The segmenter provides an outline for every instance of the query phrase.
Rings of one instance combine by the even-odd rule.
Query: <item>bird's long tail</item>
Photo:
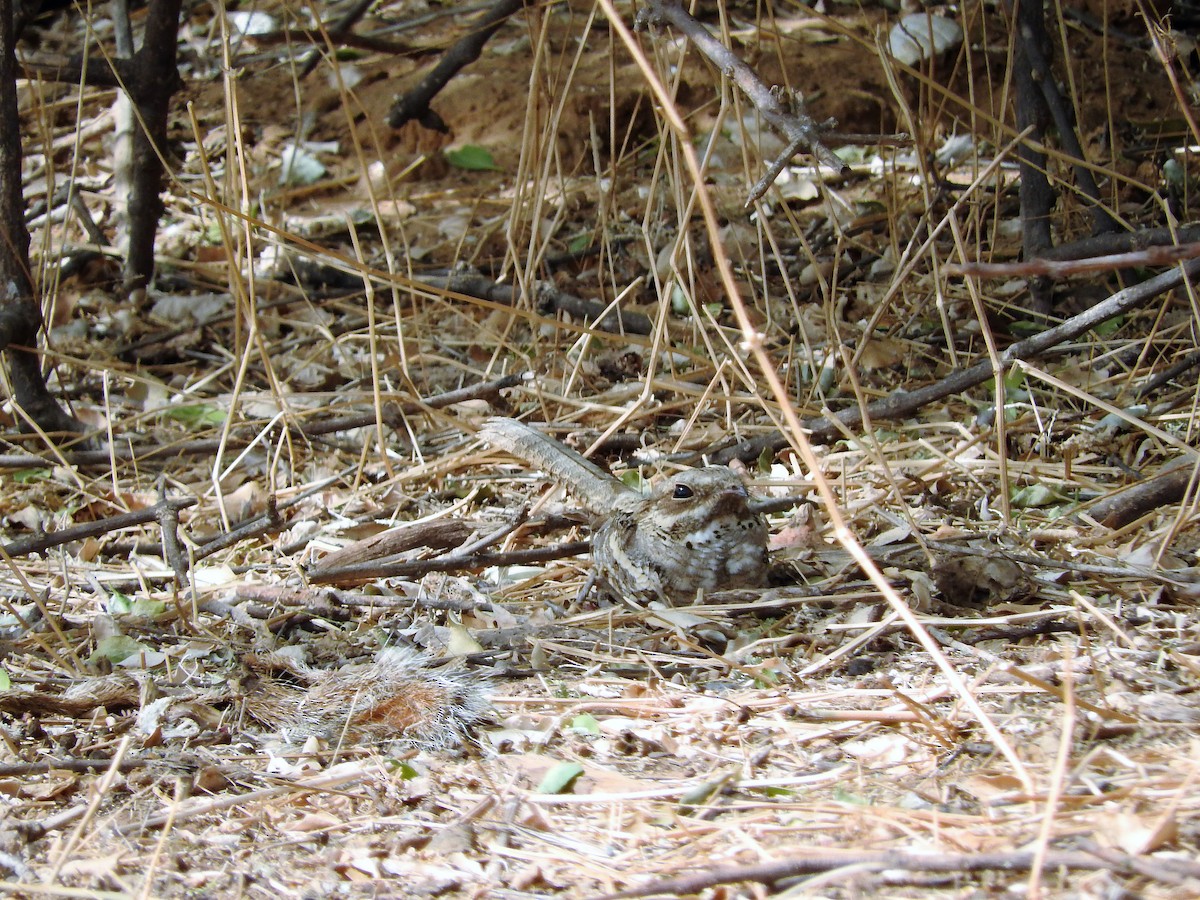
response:
[[[640,494],[570,448],[515,419],[496,417],[488,420],[479,435],[488,442],[513,454],[532,466],[557,478],[592,512],[601,514],[623,508],[640,499]]]

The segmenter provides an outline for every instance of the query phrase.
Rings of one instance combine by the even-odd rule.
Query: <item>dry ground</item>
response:
[[[55,383],[114,455],[87,462],[17,438],[13,414],[1,511],[8,542],[97,522],[97,533],[30,554],[9,543],[3,570],[4,757],[0,764],[2,889],[24,896],[595,896],[675,877],[712,876],[728,888],[664,888],[663,894],[930,897],[1190,897],[1199,894],[1197,512],[1192,496],[1114,528],[1095,523],[1089,505],[1191,453],[1196,370],[1154,377],[1195,345],[1196,300],[1177,291],[1009,374],[1000,404],[992,384],[818,445],[815,472],[791,448],[746,461],[757,494],[805,499],[770,520],[780,586],[683,610],[633,610],[577,597],[586,556],[519,566],[377,571],[329,588],[312,575],[326,555],[406,523],[462,522],[451,548],[528,518],[493,551],[553,546],[587,535],[568,497],[472,436],[488,414],[519,415],[623,468],[644,463],[647,475],[785,426],[785,406],[808,418],[932,382],[1022,335],[1026,281],[951,278],[945,263],[1017,256],[1007,33],[996,10],[973,4],[952,10],[969,35],[963,47],[917,73],[888,66],[875,41],[894,17],[880,8],[729,5],[730,41],[770,82],[787,82],[844,131],[909,133],[908,141],[848,150],[849,177],[796,169],[749,214],[741,204],[777,145],[734,89],[669,31],[636,38],[689,130],[681,137],[599,4],[541,5],[508,25],[434,103],[451,132],[386,128],[386,108],[462,30],[463,13],[402,0],[380,4],[361,29],[423,17],[403,55],[344,51],[296,83],[306,45],[238,39],[207,4],[190,7],[182,36],[188,91],[176,106],[158,288],[142,304],[114,300],[106,264],[55,274],[87,239],[78,215],[45,200],[72,178],[95,221],[113,238],[106,91],[30,82],[22,95],[35,261],[48,298]],[[1189,167],[1169,192],[1160,168],[1187,139],[1189,46],[1173,62],[1178,94],[1136,14],[1097,5],[1111,39],[1071,17],[1060,24],[1073,56],[1062,72],[1112,207],[1135,227],[1188,218]],[[331,671],[398,646],[461,657],[458,679],[491,686],[486,716],[459,749],[427,750],[358,733],[272,728],[253,715],[290,688],[261,666],[274,652]],[[613,336],[531,302],[538,283],[649,314],[653,334]],[[462,263],[521,290],[512,306],[419,285],[431,273]],[[821,481],[880,571],[873,583],[838,541],[814,488]],[[1060,283],[1057,312],[1066,317],[1122,286],[1118,277],[1093,274]],[[723,258],[785,393],[772,393],[719,277]],[[171,568],[171,516],[117,529],[105,519],[151,508],[163,497],[198,501],[178,514],[183,547]],[[286,145],[304,139],[327,170],[308,185],[280,181]],[[29,52],[72,50],[84,35],[78,14],[52,19]],[[683,148],[702,152],[718,230],[707,229]],[[1086,234],[1086,210],[1062,183],[1058,239]],[[413,402],[520,374],[519,385],[443,406]],[[729,870],[790,861],[810,865],[809,882]],[[494,169],[461,169],[443,151],[486,147]],[[305,9],[269,0],[276,24],[304,24]],[[209,541],[261,515],[267,517],[227,547]],[[957,154],[937,155],[954,134],[966,138]]]

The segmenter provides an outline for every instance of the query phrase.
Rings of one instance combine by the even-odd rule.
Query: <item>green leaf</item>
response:
[[[164,412],[167,418],[182,423],[192,429],[222,425],[228,416],[225,411],[213,406],[202,404],[168,407]]]
[[[139,618],[154,619],[163,614],[166,610],[166,604],[162,601],[144,597],[140,597],[132,601],[131,607],[129,611],[131,615]]]
[[[1044,322],[1031,321],[1027,320],[1017,320],[1009,323],[1009,332],[1015,336],[1022,337],[1029,337],[1043,332],[1047,329]]]
[[[729,778],[721,777],[714,780],[699,783],[691,787],[680,796],[679,801],[680,806],[697,806],[706,802],[726,786]]]
[[[1120,330],[1125,322],[1125,316],[1121,315],[1112,318],[1098,324],[1092,329],[1095,334],[1100,337],[1110,337]]]
[[[580,254],[587,250],[592,244],[592,238],[590,233],[584,232],[579,235],[570,241],[568,245],[569,252],[573,254]]]
[[[682,317],[692,314],[692,305],[688,296],[679,285],[673,284],[670,291],[670,300],[672,312],[676,315]]]
[[[867,148],[855,145],[842,145],[844,146],[833,149],[832,154],[848,165],[858,164],[867,160]]]
[[[0,691],[11,690],[11,679],[6,669],[0,667]]]
[[[1006,402],[1027,400],[1029,396],[1026,384],[1024,371],[1019,369],[1009,370],[1003,380]],[[995,394],[996,380],[992,378],[984,382],[984,386],[989,394]]]
[[[461,169],[474,171],[499,170],[494,158],[488,149],[477,145],[465,145],[459,148],[445,150],[445,156],[451,165]]]
[[[568,792],[576,779],[583,773],[584,769],[580,764],[571,762],[562,762],[553,766],[546,774],[536,789],[536,793],[547,794],[559,794]]]
[[[1065,499],[1061,493],[1044,484],[1033,484],[1015,490],[1012,495],[1011,502],[1014,507],[1021,508],[1036,508],[1045,507],[1061,502]]]
[[[765,474],[770,472],[775,459],[775,454],[768,445],[764,447],[757,460],[756,465],[758,471]]]
[[[14,471],[11,476],[16,483],[26,484],[50,480],[52,474],[50,469],[46,468],[31,468]]]
[[[756,687],[763,688],[768,688],[777,686],[780,680],[778,674],[765,668],[760,668],[755,674],[754,680]]]
[[[622,483],[631,488],[640,492],[644,491],[644,482],[638,469],[627,469],[620,473],[619,477]]]
[[[105,659],[114,665],[134,655],[147,651],[147,648],[140,644],[132,638],[125,635],[112,635],[98,642],[88,661],[93,664]]]
[[[109,597],[106,604],[107,610],[111,615],[129,615],[134,617],[151,619],[162,615],[166,609],[166,605],[163,601],[142,597],[132,598],[118,591],[114,591]]]
[[[581,733],[595,735],[600,735],[600,728],[596,719],[591,715],[586,713],[576,716],[571,722],[570,727],[574,730]]]
[[[131,599],[126,595],[118,591],[113,591],[109,596],[106,605],[108,613],[112,615],[122,615],[127,614],[131,611],[133,603]]]
[[[400,776],[402,780],[414,780],[420,776],[420,772],[414,767],[407,762],[393,758],[389,758],[388,761],[392,771]]]
[[[867,805],[867,800],[860,795],[850,793],[845,788],[838,786],[834,791],[834,799],[840,802],[861,806]]]

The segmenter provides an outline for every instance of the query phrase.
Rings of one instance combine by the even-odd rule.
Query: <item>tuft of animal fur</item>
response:
[[[381,743],[431,750],[460,746],[472,725],[482,719],[489,707],[486,682],[465,670],[433,671],[428,656],[412,650],[393,649],[383,652],[374,662],[331,670],[314,668],[282,653],[255,655],[244,660],[258,679],[245,696],[245,711],[260,724],[280,732],[287,740],[299,742],[313,736],[344,745],[354,743]]]

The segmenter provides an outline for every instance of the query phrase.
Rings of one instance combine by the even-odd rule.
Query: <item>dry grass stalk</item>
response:
[[[984,4],[960,12],[969,38],[952,57],[905,69],[876,45],[883,14],[828,15],[776,6],[773,19],[730,3],[712,27],[766,71],[865,122],[860,101],[912,140],[851,158],[849,175],[795,169],[746,216],[739,205],[769,158],[751,110],[671,34],[626,36],[627,6],[603,2],[533,8],[501,30],[489,74],[441,100],[462,141],[491,147],[499,172],[453,170],[428,134],[379,128],[408,61],[377,55],[326,61],[300,83],[274,47],[246,57],[224,21],[192,38],[212,69],[180,127],[160,263],[187,303],[131,314],[83,283],[53,275],[55,262],[86,237],[74,213],[48,214],[33,225],[56,319],[48,359],[110,450],[7,455],[6,541],[151,508],[167,490],[200,501],[178,515],[188,583],[165,564],[154,527],[134,524],[7,561],[3,579],[6,758],[0,771],[17,881],[157,896],[228,892],[252,871],[283,895],[307,888],[523,892],[590,897],[678,879],[676,890],[820,875],[806,889],[941,897],[986,884],[1043,895],[1127,890],[1155,898],[1194,896],[1197,820],[1195,491],[1112,529],[1088,520],[1089,504],[1192,449],[1193,374],[1163,371],[1192,341],[1196,315],[1182,290],[1029,359],[1002,355],[1020,335],[1021,285],[948,275],[951,265],[1014,256],[1009,197],[1018,136],[1006,111],[1005,28]],[[491,414],[525,416],[616,467],[692,464],[783,434],[788,446],[748,462],[761,496],[819,496],[821,507],[771,516],[777,556],[793,583],[690,607],[636,610],[573,602],[589,563],[547,558],[586,535],[539,478],[500,463],[473,435]],[[465,657],[497,681],[492,713],[461,750],[380,761],[396,731],[355,706],[380,688],[380,653],[397,644]],[[26,117],[48,199],[63,178],[80,178],[93,217],[104,223],[104,155],[88,122],[64,124],[63,109],[97,115],[107,96],[30,82]],[[495,559],[539,553],[531,567],[427,574],[429,549],[392,544],[397,569],[360,578],[353,594],[315,587],[322,559],[400,539],[387,530],[417,521],[504,539]],[[983,362],[999,362],[1008,378],[962,387],[902,417],[850,425],[833,417]],[[1116,155],[1101,164],[1115,213],[1149,223],[1171,203],[1153,170]],[[645,313],[647,335],[612,333],[537,306],[536,285],[549,282],[565,293]],[[1090,97],[1098,66],[1132,65],[1117,51],[1070,60],[1084,120],[1094,130],[1128,99],[1118,76]],[[277,183],[283,143],[336,138],[326,179],[304,188]],[[435,286],[459,262],[516,289],[508,304]],[[1087,208],[1064,182],[1068,161],[1051,147],[1064,239],[1077,233]],[[244,662],[282,651],[288,663],[247,699]],[[71,694],[113,668],[126,674],[120,702]],[[221,546],[219,535],[265,515],[274,502],[282,528]],[[940,575],[947,560],[987,585],[978,599]],[[560,764],[579,768],[569,793],[539,791]],[[555,528],[510,525],[526,504]],[[1061,317],[1097,280],[1076,276]],[[948,136],[970,135],[965,155],[939,154]],[[823,444],[807,441],[801,423],[821,424]],[[282,720],[309,744],[280,742]],[[1009,561],[983,570],[961,560]]]

